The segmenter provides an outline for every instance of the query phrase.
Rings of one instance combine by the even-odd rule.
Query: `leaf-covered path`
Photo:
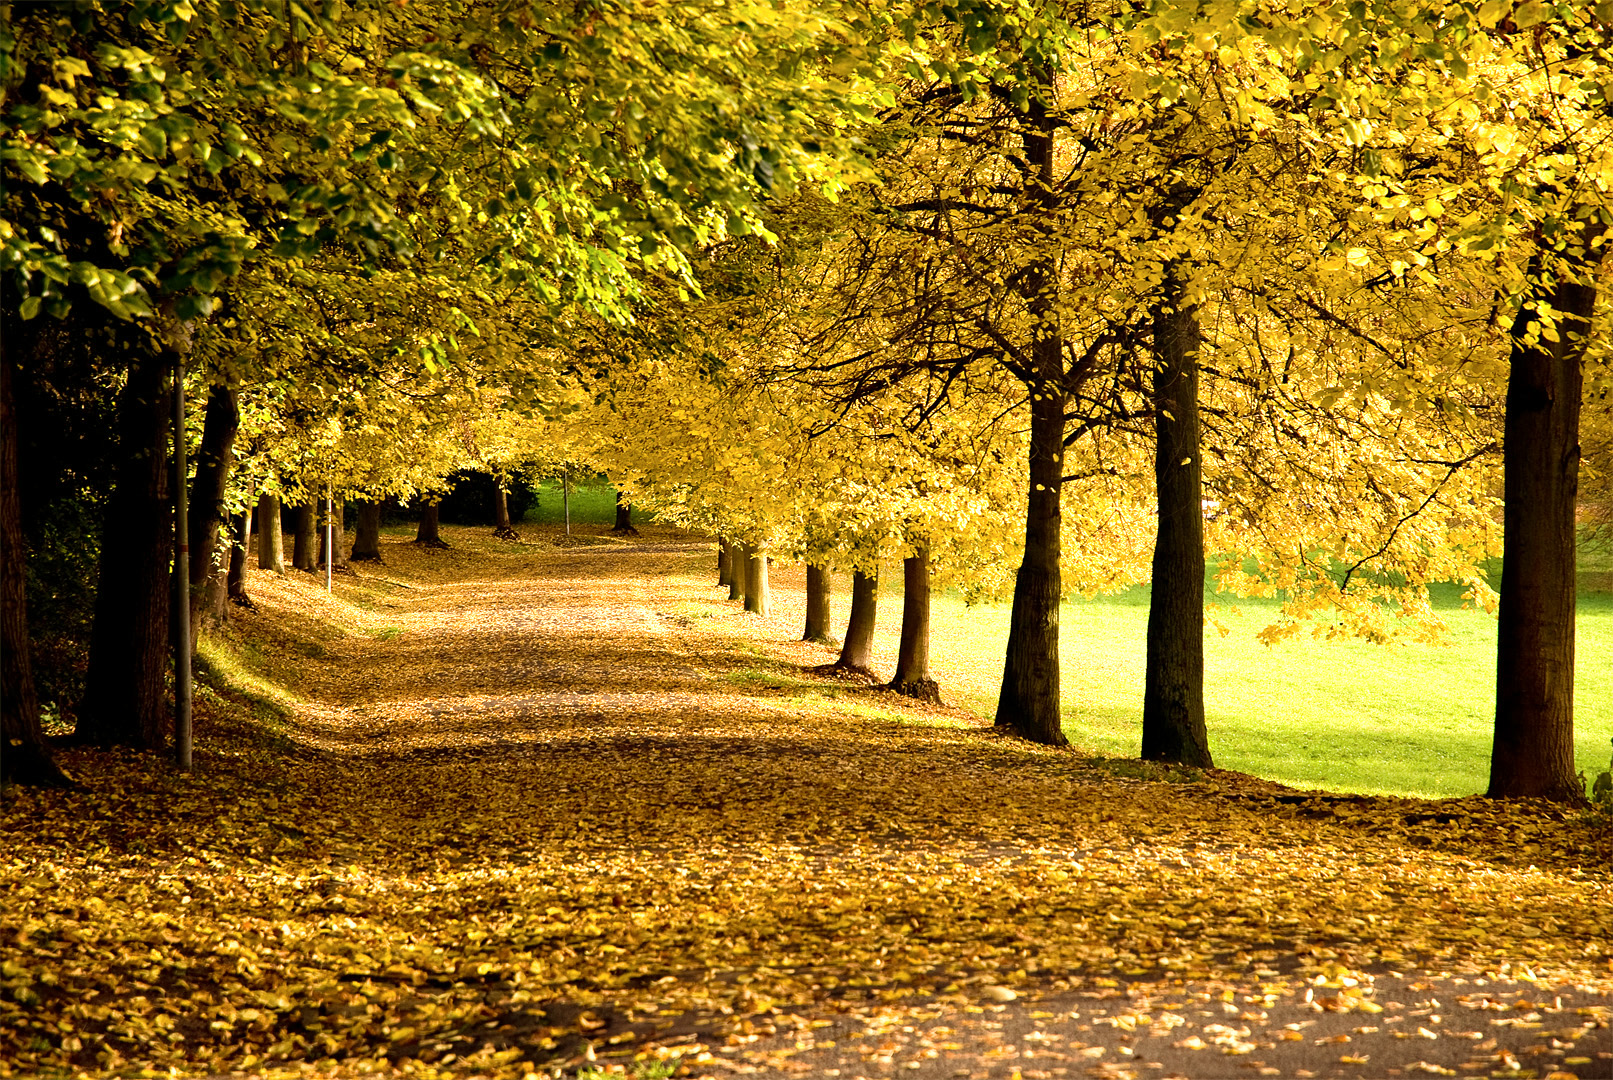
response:
[[[2,814],[0,1076],[136,1072],[356,1075],[379,1068],[427,1076],[519,1076],[666,1060],[686,1076],[1215,1076],[1612,1075],[1613,886],[1592,832],[1552,808],[1307,795],[1231,774],[1165,778],[999,738],[970,717],[803,674],[826,655],[795,643],[790,574],[781,567],[781,613],[766,622],[734,612],[712,585],[710,547],[664,538],[644,544],[495,544],[460,535],[449,553],[388,543],[385,565],[358,570],[328,599],[304,576],[253,575],[259,605],[232,646],[254,695],[203,699],[197,773],[181,779],[143,758],[68,751],[84,792],[12,792]],[[236,717],[248,706],[277,734],[257,738]]]

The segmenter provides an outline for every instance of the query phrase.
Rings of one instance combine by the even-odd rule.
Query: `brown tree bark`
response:
[[[847,628],[835,667],[864,674],[873,674],[872,646],[877,614],[878,588],[878,570],[877,565],[871,575],[860,571],[854,571],[852,597]]]
[[[347,566],[345,534],[345,500],[332,500],[330,504],[330,515],[331,531],[334,547],[334,569],[342,569]],[[326,546],[325,510],[322,502],[318,527],[318,548],[317,568],[324,569],[329,557]]]
[[[732,564],[730,546],[725,539],[718,538],[718,586],[726,586],[731,584],[732,578]]]
[[[225,501],[229,476],[233,466],[233,446],[239,427],[239,413],[235,391],[223,385],[215,385],[210,390],[204,412],[203,432],[191,488],[188,527],[189,535],[191,595],[190,599],[192,648],[202,620],[222,611],[228,555],[219,551],[218,539],[228,516]]]
[[[168,355],[155,350],[138,358],[130,371],[119,404],[120,461],[114,489],[109,501],[99,569],[86,693],[79,710],[77,733],[85,740],[98,745],[126,745],[155,750],[165,745],[169,726],[166,691],[169,654],[170,570],[173,546],[166,445],[172,408],[168,375],[171,365]]]
[[[293,546],[292,565],[294,569],[313,573],[317,568],[317,510],[314,499],[306,496],[304,502],[293,509]]]
[[[830,603],[831,581],[829,568],[809,561],[806,568],[806,614],[803,641],[829,645],[838,644],[832,636]]]
[[[509,540],[519,540],[519,533],[513,528],[508,507],[507,493],[504,484],[500,480],[495,489],[494,509],[495,513],[495,524],[494,535],[499,538]]]
[[[754,548],[747,547],[744,568],[745,584],[744,607],[747,612],[767,617],[770,613],[771,602],[768,574],[768,561],[765,553]]]
[[[231,540],[226,577],[225,597],[226,601],[250,608],[252,604],[246,589],[246,574],[248,554],[252,548],[254,518],[255,512],[252,508],[239,513],[233,521],[231,529]],[[215,615],[223,616],[223,601],[218,601],[219,605]]]
[[[638,531],[633,525],[631,519],[631,505],[624,498],[622,493],[618,491],[615,497],[615,520],[611,533],[618,535],[626,535],[635,536],[639,535]]]
[[[379,535],[381,511],[382,505],[380,501],[370,500],[359,501],[355,539],[350,556],[351,561],[380,561]]]
[[[1504,544],[1500,598],[1495,728],[1488,795],[1492,797],[1536,797],[1572,802],[1585,799],[1574,765],[1573,711],[1576,595],[1576,510],[1580,453],[1578,434],[1586,337],[1595,308],[1597,259],[1573,266],[1581,280],[1547,280],[1538,258],[1530,265],[1535,287],[1525,299],[1514,322],[1504,433]],[[1537,339],[1542,305],[1558,312],[1556,340]]]
[[[18,481],[19,461],[17,423],[13,399],[13,359],[9,350],[0,350],[0,783],[63,785],[72,782],[53,761],[42,729],[39,705],[32,670],[26,606],[26,556]]]
[[[276,495],[264,493],[259,496],[257,508],[258,540],[258,564],[260,569],[270,570],[278,574],[285,574],[285,565],[283,549],[283,525],[280,498]]]
[[[750,547],[742,543],[730,544],[730,559],[731,563],[728,600],[743,600],[745,593],[745,584],[746,568],[750,554]]]
[[[914,555],[904,559],[904,589],[902,622],[897,669],[888,688],[905,695],[929,702],[940,703],[939,687],[929,671],[930,639],[930,604],[931,596],[929,548],[921,543]]]
[[[437,549],[445,549],[450,546],[440,538],[440,505],[435,502],[429,502],[424,507],[414,543],[425,547]]]
[[[1031,346],[1029,479],[1024,556],[1015,581],[1003,678],[994,725],[1029,740],[1052,745],[1068,745],[1062,729],[1059,672],[1059,615],[1062,596],[1060,495],[1063,471],[1066,389],[1062,335],[1057,322],[1058,268],[1052,256],[1028,269],[1022,288],[1035,329]],[[1033,192],[1042,209],[1050,214],[1053,201],[1054,135],[1058,123],[1039,96],[1033,96],[1026,109],[1025,160],[1035,173]],[[1041,93],[1051,93],[1051,75],[1044,72]]]
[[[1156,423],[1155,468],[1158,514],[1148,626],[1141,755],[1143,759],[1206,768],[1213,767],[1204,717],[1203,588],[1205,570],[1198,388],[1201,335],[1197,309],[1186,304],[1183,284],[1174,267],[1167,270],[1164,298],[1154,313],[1154,353],[1153,392]]]

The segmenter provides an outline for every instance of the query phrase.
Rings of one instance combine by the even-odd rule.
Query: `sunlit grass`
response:
[[[1436,594],[1436,605],[1450,628],[1446,644],[1390,644],[1298,638],[1267,647],[1254,636],[1274,616],[1275,601],[1234,601],[1237,610],[1220,612],[1229,634],[1206,631],[1206,719],[1216,765],[1303,787],[1358,792],[1442,797],[1474,794],[1487,786],[1493,722],[1496,625],[1494,617]],[[1074,744],[1103,754],[1135,756],[1139,751],[1149,589],[1142,586],[1114,596],[1066,602],[1061,615],[1061,682],[1065,732]],[[937,626],[935,673],[956,703],[986,716],[994,714],[1008,621],[1007,606],[967,607],[956,597],[936,597],[932,616]],[[1613,595],[1586,591],[1579,598],[1575,711],[1577,765],[1588,777],[1607,767],[1613,726]],[[899,588],[889,602],[897,619]]]

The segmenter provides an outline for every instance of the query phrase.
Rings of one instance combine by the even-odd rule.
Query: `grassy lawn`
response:
[[[615,489],[607,484],[589,484],[585,486],[574,479],[570,487],[570,518],[573,525],[588,524],[613,524],[615,519]],[[559,479],[548,479],[533,488],[538,499],[527,507],[523,522],[535,524],[563,524],[565,520],[565,501]],[[642,517],[642,512],[635,512],[635,523]]]
[[[1299,786],[1341,791],[1443,797],[1481,793],[1487,785],[1493,709],[1496,622],[1490,614],[1461,608],[1453,590],[1434,599],[1451,630],[1446,644],[1376,644],[1299,637],[1270,647],[1254,636],[1269,621],[1276,602],[1220,600],[1238,610],[1221,614],[1231,633],[1206,632],[1206,709],[1212,752],[1218,765]],[[1139,749],[1149,589],[1140,586],[1114,596],[1066,602],[1061,616],[1061,669],[1066,735],[1078,746],[1107,755],[1135,756]],[[1577,631],[1576,718],[1577,765],[1591,778],[1608,763],[1613,724],[1613,592],[1608,591],[1608,551],[1584,553]],[[952,595],[934,598],[934,667],[948,700],[989,718],[995,709],[1008,622],[1007,605],[968,607]],[[880,620],[889,626],[900,622],[900,574],[887,572]]]

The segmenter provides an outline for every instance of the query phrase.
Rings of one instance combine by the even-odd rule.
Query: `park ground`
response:
[[[776,566],[777,613],[746,617],[716,589],[712,545],[656,527],[623,541],[591,525],[566,540],[551,526],[529,527],[517,543],[448,528],[449,551],[422,551],[397,535],[326,594],[312,575],[251,572],[255,607],[205,647],[195,773],[180,777],[152,757],[63,749],[80,791],[9,791],[0,820],[0,1076],[639,1076],[1120,1078],[1494,1076],[1597,1080],[1613,1075],[1613,880],[1609,830],[1584,812],[1547,805],[1306,791],[1235,772],[1187,772],[1004,739],[969,709],[917,705],[881,689],[813,674],[833,654],[798,641],[799,571]]]

